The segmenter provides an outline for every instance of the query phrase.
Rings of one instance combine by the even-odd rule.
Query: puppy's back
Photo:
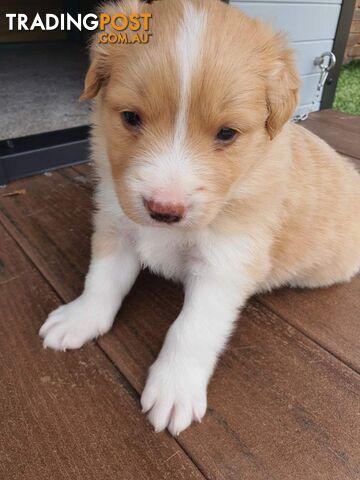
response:
[[[283,134],[289,137],[291,144],[292,159],[283,225],[273,250],[273,256],[276,267],[280,271],[284,269],[293,271],[297,278],[294,284],[302,286],[321,286],[348,280],[360,270],[360,176],[353,165],[337,153],[325,142],[304,128],[297,125],[288,124]]]

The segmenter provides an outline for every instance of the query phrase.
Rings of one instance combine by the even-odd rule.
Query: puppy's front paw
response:
[[[45,348],[49,347],[55,350],[62,350],[79,348],[87,342],[107,332],[111,327],[113,320],[113,316],[105,307],[101,310],[101,306],[95,304],[82,296],[70,303],[62,306],[50,314],[48,318],[41,328],[39,334],[44,340],[43,344]]]
[[[143,412],[149,412],[148,417],[150,422],[154,427],[157,433],[167,428],[172,435],[177,435],[184,430],[195,420],[200,422],[206,411],[207,405],[206,391],[207,385],[207,380],[206,375],[194,366],[186,365],[186,360],[176,365],[170,363],[162,359],[155,362],[151,368],[141,400]]]

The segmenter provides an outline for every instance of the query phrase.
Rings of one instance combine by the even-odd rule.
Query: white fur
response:
[[[83,294],[77,299],[67,305],[63,306],[52,312],[47,320],[41,328],[39,333],[44,339],[44,347],[50,347],[57,350],[62,350],[78,348],[88,341],[105,333],[111,328],[116,314],[120,307],[123,299],[131,288],[140,270],[140,261],[124,238],[111,255],[100,259],[93,259],[86,280]]]
[[[197,10],[191,2],[184,5],[184,13],[176,41],[177,64],[179,65],[180,81],[180,103],[177,117],[174,140],[174,146],[183,151],[186,137],[187,119],[187,115],[191,90],[191,86],[192,76],[201,52],[201,44],[206,26],[207,18],[206,12]]]

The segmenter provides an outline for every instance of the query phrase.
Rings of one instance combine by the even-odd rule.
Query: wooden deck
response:
[[[166,331],[182,305],[182,293],[179,287],[144,272],[128,297],[111,332],[78,351],[59,353],[43,349],[37,332],[48,313],[61,303],[70,301],[80,293],[89,261],[91,196],[92,184],[87,165],[19,181],[0,191],[0,478],[6,480],[102,480],[223,479],[244,480],[360,480],[360,276],[349,284],[318,290],[282,290],[252,299],[243,313],[229,347],[221,360],[209,389],[209,408],[203,423],[194,425],[175,439],[165,433],[155,434],[140,411],[139,397],[149,367],[159,350]],[[330,111],[314,114],[306,125],[360,165],[360,119]],[[18,190],[26,190],[21,194],[7,196]]]

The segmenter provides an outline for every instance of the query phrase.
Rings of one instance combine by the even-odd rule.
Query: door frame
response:
[[[336,90],[345,53],[353,17],[356,4],[356,0],[343,0],[336,32],[332,51],[335,54],[337,61],[334,69],[330,72],[324,87],[320,106],[320,110],[332,108],[333,103],[335,98]]]

